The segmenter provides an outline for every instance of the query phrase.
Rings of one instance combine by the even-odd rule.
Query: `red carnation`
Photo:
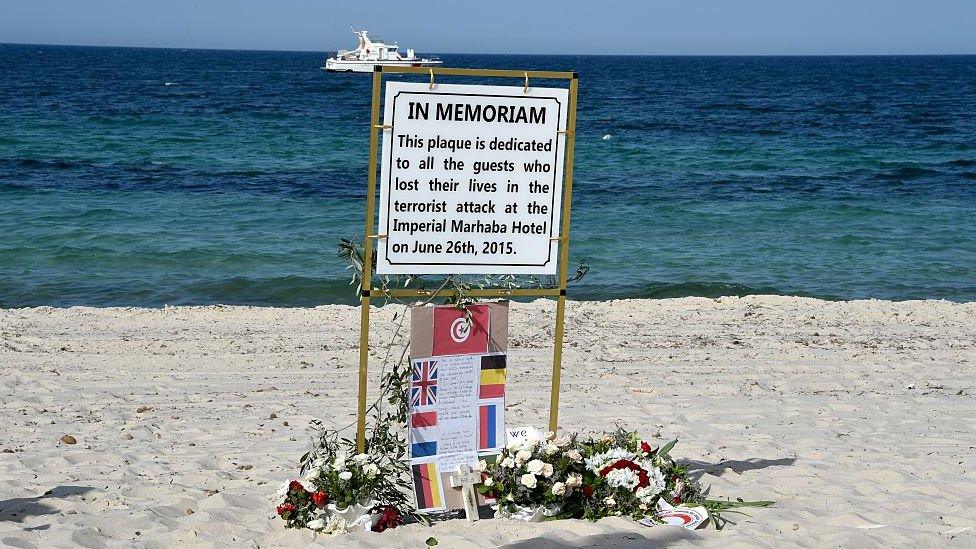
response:
[[[311,496],[312,501],[315,505],[320,507],[326,505],[329,500],[328,493],[322,490],[314,492]]]
[[[650,454],[652,452],[652,448],[651,447],[646,441],[642,441],[640,447],[641,447],[641,451],[646,454]]]
[[[289,485],[289,491],[305,492],[305,488],[300,482],[296,480],[292,480]]]
[[[591,498],[594,492],[594,487],[590,485],[583,485],[581,489],[583,494],[586,498]]]
[[[289,503],[284,503],[276,507],[278,515],[284,518],[284,516],[296,510],[296,508],[293,504]]]
[[[679,496],[675,496],[673,501],[674,505],[680,505],[682,502],[682,498]]]

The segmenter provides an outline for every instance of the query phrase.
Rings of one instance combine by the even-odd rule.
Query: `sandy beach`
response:
[[[673,546],[746,547],[964,547],[976,545],[976,381],[976,303],[859,301],[833,302],[794,297],[755,296],[741,298],[572,302],[569,307],[560,424],[565,429],[609,429],[617,422],[662,440],[680,438],[674,456],[693,462],[714,495],[776,500],[774,508],[753,510],[724,529],[687,532],[675,527],[646,528],[621,519],[593,523],[566,521],[527,525],[500,520],[412,525],[381,534],[357,534],[333,539],[285,529],[273,511],[273,494],[308,446],[312,418],[336,427],[354,422],[359,310],[344,305],[301,309],[242,307],[0,309],[0,545],[18,547],[296,547],[311,543],[373,547],[419,547],[432,535],[445,547],[620,547]],[[507,423],[544,425],[547,419],[553,302],[515,303],[511,321]],[[374,382],[403,306],[379,308],[373,322]]]

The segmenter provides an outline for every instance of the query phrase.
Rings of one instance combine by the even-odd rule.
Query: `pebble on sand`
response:
[[[77,443],[77,441],[75,437],[65,434],[67,435],[64,435],[59,438],[60,442],[61,442],[68,445],[73,445]]]

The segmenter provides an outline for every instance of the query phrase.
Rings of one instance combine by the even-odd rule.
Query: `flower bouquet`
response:
[[[656,448],[635,433],[619,429],[601,437],[582,440],[577,436],[558,437],[551,433],[514,441],[505,448],[495,463],[487,466],[482,491],[493,493],[499,501],[496,516],[529,521],[545,520],[551,518],[583,518],[595,521],[606,516],[624,516],[653,523],[661,522],[654,513],[661,507],[669,508],[676,505],[703,506],[718,528],[724,521],[720,513],[736,507],[772,505],[767,501],[748,502],[706,499],[699,483],[689,477],[687,467],[674,461],[669,455],[677,440]]]
[[[583,457],[572,438],[530,432],[526,438],[512,441],[499,454],[495,463],[484,468],[487,472],[479,490],[484,494],[494,496],[498,501],[496,516],[500,518],[512,518],[529,522],[537,522],[547,518],[560,517],[571,510],[565,508],[582,483],[582,476],[579,472]]]
[[[380,451],[352,454],[352,442],[327,437],[321,441],[318,450],[303,456],[302,478],[286,482],[278,491],[279,504],[276,510],[288,528],[305,528],[328,534],[339,534],[363,530],[379,532],[402,525],[404,513],[410,509],[402,489],[403,464],[393,455]]]

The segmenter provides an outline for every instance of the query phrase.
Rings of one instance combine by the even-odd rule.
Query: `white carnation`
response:
[[[613,497],[608,497],[604,500],[604,504],[608,506],[609,507],[613,507],[617,504]]]
[[[582,475],[573,473],[575,474],[569,474],[566,481],[566,485],[573,488],[578,487],[582,485]]]
[[[520,477],[520,483],[527,487],[531,489],[536,488],[537,484],[536,476],[530,473],[526,473]]]
[[[357,454],[352,458],[355,463],[362,465],[369,461],[369,455],[364,453],[359,453],[361,454]]]
[[[342,480],[347,481],[351,479],[353,475],[350,471],[343,471],[339,473],[338,477]]]
[[[310,480],[306,478],[306,479],[299,480],[305,490],[309,492],[314,492],[318,489],[316,485]]]
[[[380,471],[378,466],[372,463],[368,463],[363,467],[363,471],[366,476],[371,478],[377,475]]]
[[[484,486],[488,487],[492,486],[494,482],[493,478],[489,476],[484,479],[482,483]]]
[[[307,522],[307,528],[314,530],[320,530],[324,528],[326,524],[326,521],[320,518]]]
[[[604,467],[621,459],[632,461],[636,460],[636,454],[625,449],[617,447],[615,447],[603,453],[593,455],[585,460],[586,466],[594,472],[598,474]]]

